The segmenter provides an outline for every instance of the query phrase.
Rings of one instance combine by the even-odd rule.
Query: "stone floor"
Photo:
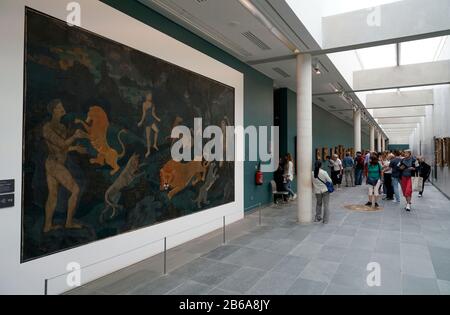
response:
[[[450,202],[432,186],[427,186],[424,199],[415,198],[412,213],[402,210],[404,206],[390,202],[380,202],[385,210],[377,212],[356,212],[345,209],[347,205],[362,204],[366,202],[366,187],[346,188],[332,195],[330,224],[297,225],[295,203],[283,207],[273,206],[262,209],[262,226],[258,224],[259,220],[258,213],[251,214],[240,222],[229,227],[227,232],[228,242],[223,246],[221,232],[217,231],[172,250],[168,254],[168,275],[162,276],[162,256],[157,256],[79,288],[69,294],[167,294],[196,295],[211,294],[215,295],[314,294],[351,295],[368,294],[450,294]],[[366,280],[369,273],[367,266],[371,261],[381,265],[381,287],[369,287]]]

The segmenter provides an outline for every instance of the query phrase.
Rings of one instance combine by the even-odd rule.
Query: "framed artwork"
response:
[[[450,166],[450,138],[447,137],[443,139],[443,150],[444,162],[444,166]]]
[[[437,166],[443,166],[443,139],[439,138],[436,138],[435,141],[435,162]]]
[[[316,152],[315,154],[316,158],[316,161],[323,160],[322,157],[322,148],[317,148],[315,152]]]
[[[231,87],[78,27],[70,27],[65,22],[31,9],[26,9],[25,53],[24,126],[22,233],[22,262],[31,260],[107,238],[230,203],[235,201],[235,162],[177,162],[172,159],[171,148],[179,140],[170,138],[173,127],[183,125],[193,130],[195,118],[203,118],[203,128],[214,125],[223,128],[235,124],[235,90]],[[183,141],[183,149],[192,150],[192,141]]]

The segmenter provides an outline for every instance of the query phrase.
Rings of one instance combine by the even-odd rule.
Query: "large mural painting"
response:
[[[171,147],[178,139],[170,138],[173,127],[182,125],[194,130],[194,118],[202,117],[204,127],[234,125],[235,92],[232,88],[111,40],[104,38],[41,13],[28,9],[26,12],[24,126],[22,261],[27,261],[96,241],[229,203],[234,201],[234,162],[175,162],[171,155]],[[143,37],[142,41],[153,40]]]

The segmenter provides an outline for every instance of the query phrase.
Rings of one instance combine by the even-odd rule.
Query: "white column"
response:
[[[297,149],[298,155],[297,159],[298,171],[297,181],[298,201],[298,219],[299,223],[312,223],[312,157],[313,153],[312,146],[312,61],[311,55],[307,54],[299,54],[297,57],[297,65],[296,69],[297,75]]]
[[[373,152],[375,151],[375,128],[374,126],[370,126],[370,151]]]
[[[377,147],[377,152],[381,152],[382,150],[382,144],[381,146],[382,140],[382,136],[381,132],[377,131],[378,136]]]
[[[385,140],[383,135],[381,138],[381,151],[379,152],[384,152],[385,150]]]
[[[354,146],[355,152],[361,151],[361,112],[358,108],[358,110],[354,111]]]

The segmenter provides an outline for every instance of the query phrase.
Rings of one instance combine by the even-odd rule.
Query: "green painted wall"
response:
[[[231,67],[244,74],[244,121],[245,127],[249,125],[262,126],[273,126],[273,80],[265,76],[222,50],[158,13],[135,0],[103,0],[101,1],[128,15],[190,46]],[[261,186],[255,186],[255,168],[258,162],[244,162],[244,206],[246,210],[271,202],[271,195],[268,182],[271,178],[266,173],[265,176],[267,185]]]
[[[399,150],[400,151],[409,149],[409,145],[407,144],[396,144],[394,145],[389,145],[388,148],[391,152],[392,151]]]
[[[322,147],[334,147],[340,145],[347,147],[353,147],[353,126],[349,125],[328,112],[313,104],[312,112],[313,138],[313,162],[315,159],[315,148]],[[278,89],[275,94],[275,106],[280,108],[280,123],[281,127],[280,134],[283,132],[287,135],[286,141],[280,141],[280,154],[287,152],[295,155],[295,140],[297,128],[296,93],[288,89]],[[362,148],[368,148],[370,140],[368,135],[362,134]],[[285,131],[281,130],[286,129]]]

